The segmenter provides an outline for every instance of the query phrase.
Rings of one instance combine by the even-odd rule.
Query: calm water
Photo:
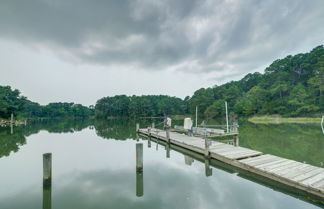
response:
[[[51,208],[55,209],[126,208],[175,208],[179,209],[186,208],[200,209],[217,208],[245,208],[249,209],[270,208],[313,208],[324,207],[319,203],[313,203],[306,197],[296,197],[294,193],[265,182],[257,180],[243,173],[238,173],[225,166],[213,161],[209,163],[213,166],[206,170],[206,162],[199,155],[181,150],[170,150],[170,157],[166,158],[168,154],[164,146],[137,136],[134,129],[136,122],[131,120],[113,120],[109,121],[45,121],[41,123],[29,124],[25,127],[16,127],[12,135],[9,128],[0,128],[0,209],[23,209]],[[242,123],[240,129],[240,145],[273,154],[323,167],[324,153],[324,136],[317,125],[255,125],[247,123]],[[42,190],[42,153],[53,152],[53,181],[51,190]],[[135,149],[136,143],[144,143],[144,171],[142,175],[136,173],[135,164]],[[151,121],[140,121],[141,124],[149,124]]]

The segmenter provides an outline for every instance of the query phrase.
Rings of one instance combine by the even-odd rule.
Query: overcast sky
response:
[[[134,95],[151,94],[166,94],[183,98],[201,87],[208,87],[239,79],[249,72],[261,72],[274,60],[288,55],[309,51],[316,46],[324,44],[324,0],[270,0],[266,1],[254,0],[196,0],[46,0],[0,0],[0,85],[9,85],[19,90],[31,100],[44,104],[55,101],[66,101],[86,104],[95,104],[96,100],[104,96],[112,96],[118,94]]]

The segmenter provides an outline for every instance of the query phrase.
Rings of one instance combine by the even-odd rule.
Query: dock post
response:
[[[52,202],[51,204],[52,200],[51,202],[52,194],[51,196],[52,191],[52,187],[50,186],[48,187],[43,187],[43,196],[42,205],[43,207],[41,208],[46,209],[51,209],[51,206]]]
[[[166,144],[166,158],[170,158],[170,144]]]
[[[139,197],[143,196],[144,190],[143,183],[143,144],[141,143],[137,143],[136,146],[136,196]]]
[[[12,112],[11,114],[10,127],[10,133],[13,134],[13,129],[14,117]]]
[[[142,197],[144,193],[144,185],[143,172],[139,171],[136,171],[136,196],[138,197]]]
[[[167,143],[170,143],[170,129],[168,128],[166,128],[166,139]]]
[[[198,106],[196,106],[196,119],[195,124],[196,122],[196,129],[198,127],[197,123],[198,125]]]
[[[153,121],[151,127],[152,125],[152,129],[155,129],[155,123]]]
[[[157,138],[156,140],[156,150],[158,150],[159,144],[159,140]]]
[[[44,188],[49,187],[51,186],[52,178],[52,154],[50,153],[46,153],[44,154],[43,155],[43,186]]]
[[[151,137],[148,137],[148,148],[151,148]]]
[[[212,168],[210,166],[210,159],[205,159],[205,173],[206,177],[212,176]]]
[[[209,147],[211,143],[208,138],[205,138],[205,153],[204,153],[206,158],[209,158],[210,157],[209,148]]]
[[[138,172],[142,172],[143,170],[143,144],[141,143],[137,143],[136,146],[136,169]]]
[[[225,101],[226,117],[226,123],[227,133],[229,133],[229,125],[228,112],[227,101]]]
[[[10,127],[10,133],[13,134],[13,124],[11,122]]]
[[[150,138],[151,135],[151,127],[148,127],[148,132]]]
[[[139,130],[139,123],[136,123],[136,132],[140,131]]]
[[[239,138],[237,134],[235,137],[234,135],[234,146],[239,146]]]
[[[13,124],[14,122],[14,116],[12,112],[11,114],[11,118],[10,123]]]

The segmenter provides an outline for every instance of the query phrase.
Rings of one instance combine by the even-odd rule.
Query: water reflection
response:
[[[206,177],[212,176],[212,169],[210,165],[210,159],[205,158],[205,173]]]
[[[73,134],[52,134],[45,132],[29,137],[26,146],[22,146],[20,151],[9,157],[0,159],[1,172],[0,177],[0,201],[1,209],[14,209],[19,208],[30,209],[41,208],[42,196],[43,194],[43,208],[50,208],[52,203],[54,208],[76,208],[80,209],[97,208],[183,208],[194,209],[198,208],[209,209],[217,207],[222,208],[247,208],[256,209],[264,207],[271,208],[292,208],[296,209],[303,208],[316,208],[316,206],[287,195],[283,194],[281,189],[277,189],[229,167],[215,160],[207,160],[201,155],[170,145],[171,159],[167,159],[167,148],[163,149],[164,143],[151,139],[151,148],[143,146],[143,154],[145,162],[145,173],[136,172],[135,158],[136,154],[136,143],[146,143],[146,139],[139,137],[138,142],[133,138],[115,140],[109,135],[111,130],[113,135],[117,134],[110,129],[104,137],[98,137],[94,130],[86,129],[81,132],[77,132]],[[52,190],[42,190],[40,182],[42,176],[40,155],[45,152],[52,152],[55,158]],[[160,149],[156,152],[154,143],[159,144]],[[136,137],[133,125],[133,133],[128,135]],[[6,131],[10,136],[10,128]],[[17,182],[18,176],[21,182]],[[5,188],[9,188],[7,192]]]
[[[260,176],[260,177],[238,168],[233,167],[221,162],[214,159],[207,158],[201,154],[196,153],[175,145],[171,145],[161,141],[161,145],[165,146],[165,148],[169,147],[169,152],[172,149],[182,154],[183,154],[185,160],[185,164],[191,166],[195,160],[199,163],[204,164],[205,170],[205,177],[209,177],[213,176],[213,167],[219,169],[223,170],[229,173],[232,173],[243,178],[266,186],[277,191],[282,192],[311,203],[324,208],[324,204],[322,200],[318,199],[318,197],[308,197],[296,191],[292,188],[289,188],[284,185],[279,184],[273,181],[265,179]],[[143,139],[148,139],[145,135]],[[166,158],[170,158],[167,155]]]
[[[136,196],[138,197],[142,197],[144,194],[144,183],[143,172],[137,171],[136,171]]]
[[[40,120],[38,121],[30,121],[27,125],[21,126],[16,126],[13,132],[13,127],[0,127],[0,158],[5,156],[9,156],[11,152],[17,152],[21,146],[26,144],[26,137],[35,134],[39,133],[40,130],[45,130],[51,133],[72,133],[83,130],[83,129],[88,127],[93,122],[90,120]]]
[[[186,155],[184,155],[185,163],[187,165],[191,166],[194,161],[194,159]]]
[[[52,207],[52,186],[43,186],[43,193],[42,208],[45,209],[51,209]]]
[[[239,129],[240,145],[241,146],[260,151],[264,153],[271,154],[285,158],[307,163],[313,165],[323,167],[324,157],[324,143],[323,136],[320,129],[318,128],[318,124],[254,124],[246,122],[241,125]]]

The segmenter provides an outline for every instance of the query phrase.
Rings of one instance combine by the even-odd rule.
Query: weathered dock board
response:
[[[198,137],[191,137],[186,135],[173,132],[170,132],[169,136],[170,138],[170,143],[204,155],[208,154],[209,157],[223,162],[230,165],[267,178],[293,188],[298,189],[314,197],[318,198],[324,202],[324,169],[295,161],[267,154],[257,151],[241,147],[214,141],[211,141],[209,146],[206,149],[206,144],[205,139]],[[156,138],[163,141],[166,141],[166,133],[164,130],[154,129],[139,129],[138,132],[142,134]]]

